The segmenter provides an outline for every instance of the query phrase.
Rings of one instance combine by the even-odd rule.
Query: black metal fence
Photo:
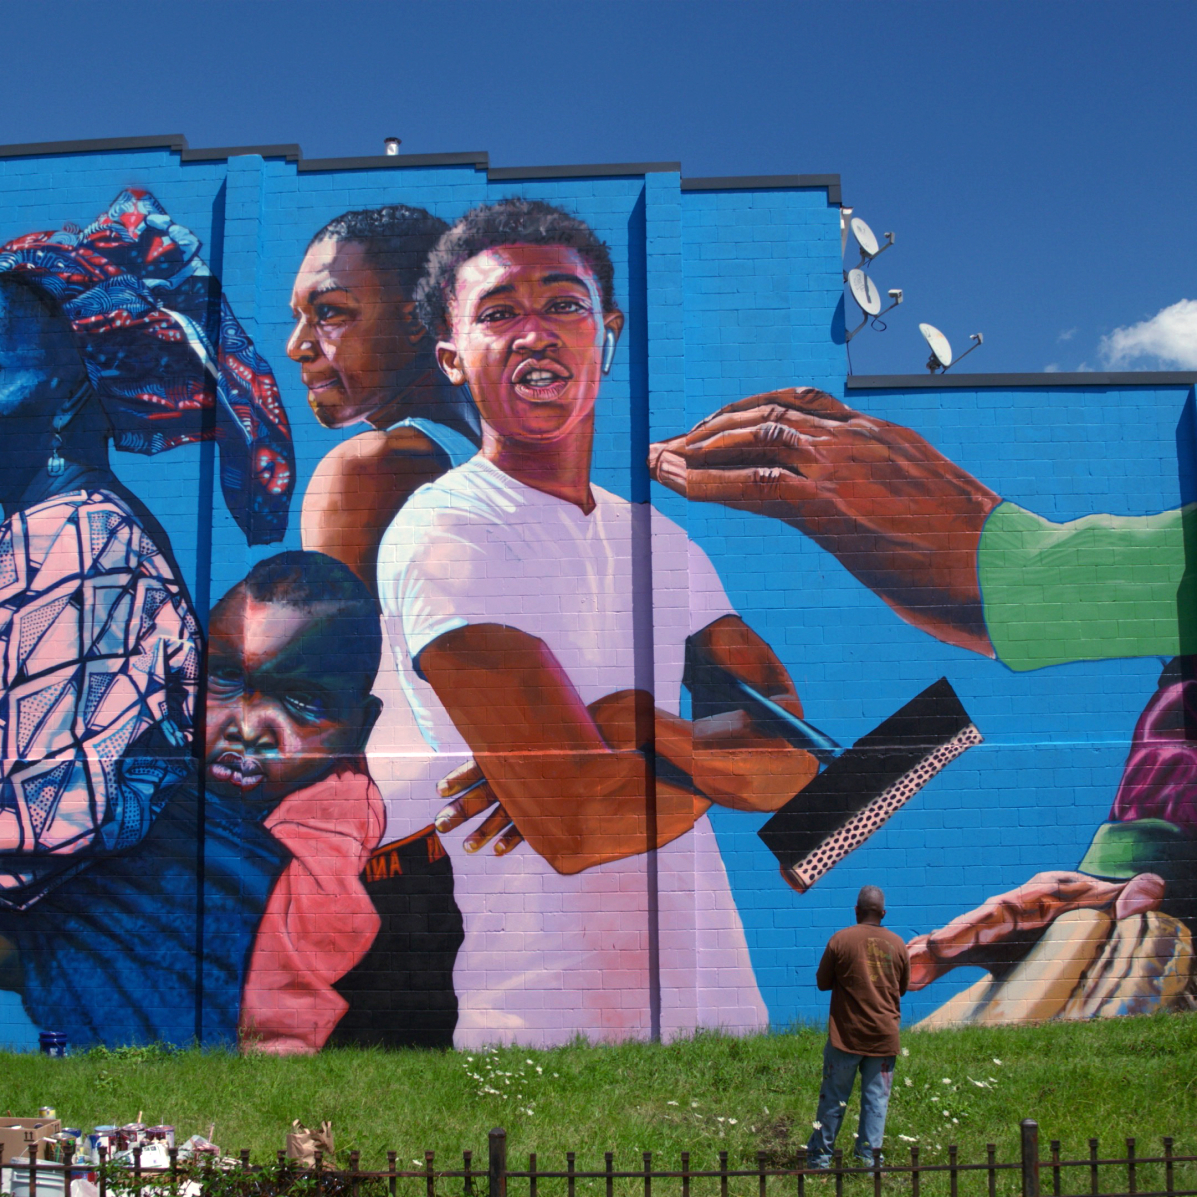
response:
[[[806,1197],[843,1197],[846,1189],[854,1197],[900,1193],[916,1197],[1096,1197],[1197,1197],[1197,1156],[1175,1154],[1173,1137],[1162,1138],[1162,1155],[1140,1154],[1134,1138],[1125,1139],[1125,1154],[1103,1155],[1095,1137],[1082,1158],[1066,1158],[1059,1141],[1050,1141],[1046,1159],[1040,1149],[1038,1124],[1029,1118],[1021,1123],[1019,1158],[999,1161],[995,1145],[987,1145],[985,1162],[963,1162],[955,1145],[948,1146],[947,1162],[930,1162],[912,1145],[907,1163],[877,1151],[873,1167],[846,1165],[838,1150],[829,1169],[807,1167],[805,1149],[796,1150],[794,1167],[770,1166],[766,1152],[758,1152],[755,1167],[731,1167],[727,1151],[718,1152],[718,1168],[693,1167],[690,1152],[680,1152],[679,1168],[659,1167],[652,1152],[643,1152],[637,1168],[615,1167],[615,1153],[606,1152],[602,1170],[578,1169],[575,1152],[566,1152],[565,1169],[540,1168],[536,1153],[529,1155],[527,1168],[510,1167],[506,1131],[490,1131],[486,1170],[476,1168],[472,1151],[463,1151],[461,1168],[438,1167],[434,1152],[425,1152],[423,1168],[399,1169],[396,1152],[388,1152],[385,1171],[362,1170],[358,1151],[348,1153],[348,1168],[336,1168],[316,1152],[314,1167],[302,1168],[280,1151],[274,1164],[252,1165],[249,1151],[241,1151],[240,1161],[181,1160],[172,1148],[169,1167],[141,1167],[141,1148],[133,1149],[131,1161],[114,1161],[101,1149],[99,1162],[37,1160],[37,1153],[8,1163],[12,1197],[72,1197],[71,1182],[85,1179],[99,1197],[344,1197],[400,1197],[456,1197],[578,1197],[578,1190],[610,1197],[653,1197],[653,1186],[667,1181],[669,1197]]]

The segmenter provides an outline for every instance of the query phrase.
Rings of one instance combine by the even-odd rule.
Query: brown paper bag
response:
[[[301,1168],[314,1168],[316,1151],[323,1152],[325,1165],[332,1165],[335,1161],[335,1144],[331,1121],[323,1121],[319,1130],[308,1129],[297,1118],[293,1123],[293,1130],[286,1135],[286,1158],[296,1160]]]

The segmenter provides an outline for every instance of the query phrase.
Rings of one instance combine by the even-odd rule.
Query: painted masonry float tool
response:
[[[691,692],[694,719],[740,709],[746,712],[762,732],[780,737],[815,756],[823,767],[818,775],[769,819],[757,834],[777,857],[785,882],[804,893],[823,875],[863,843],[946,766],[983,739],[946,677],[939,679],[847,749],[808,722],[790,712],[714,662],[693,640],[688,642],[684,683]]]

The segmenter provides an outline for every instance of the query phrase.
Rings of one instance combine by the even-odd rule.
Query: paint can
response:
[[[39,1107],[38,1114],[39,1118],[51,1120],[56,1118],[56,1111],[54,1107],[47,1106]]]
[[[146,1136],[149,1141],[163,1142],[168,1149],[175,1147],[175,1129],[173,1125],[159,1125],[147,1127]]]
[[[65,1032],[49,1031],[39,1032],[39,1047],[42,1054],[50,1056],[63,1057],[67,1054],[67,1036]]]
[[[129,1150],[143,1142],[145,1138],[146,1127],[144,1123],[133,1122],[123,1125],[117,1132],[117,1148],[121,1151]]]
[[[90,1133],[86,1137],[87,1146],[91,1159],[98,1161],[100,1150],[103,1149],[109,1157],[115,1153],[117,1140],[117,1127],[110,1125],[98,1126]]]

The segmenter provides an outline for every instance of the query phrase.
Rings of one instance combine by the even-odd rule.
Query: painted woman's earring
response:
[[[616,334],[610,329],[606,329],[604,336],[604,345],[602,361],[602,373],[607,376],[612,368],[616,347]]]
[[[48,476],[57,477],[63,474],[65,467],[65,461],[60,452],[63,442],[61,432],[55,428],[52,444],[52,452],[47,462],[46,469]]]

